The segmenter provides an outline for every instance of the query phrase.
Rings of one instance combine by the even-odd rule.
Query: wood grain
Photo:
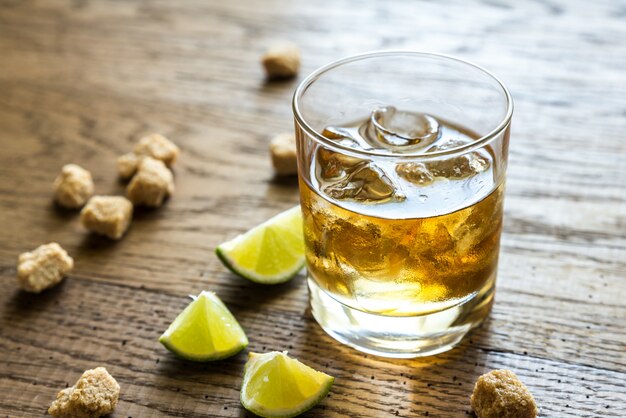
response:
[[[526,2],[445,0],[440,2],[328,0],[316,1],[112,1],[79,0],[3,1],[0,7],[0,416],[42,416],[58,390],[72,384],[83,370],[104,364],[123,386],[115,416],[246,417],[238,399],[245,354],[214,364],[192,364],[175,359],[160,346],[156,339],[187,302],[186,296],[207,289],[216,291],[248,331],[251,351],[283,350],[338,378],[329,397],[306,415],[312,417],[460,417],[469,413],[468,399],[476,377],[493,368],[512,368],[533,391],[543,417],[626,417],[626,257],[626,73],[626,1],[551,0]],[[488,321],[458,348],[441,356],[420,360],[388,360],[360,354],[328,338],[309,315],[303,278],[269,289],[248,283],[227,272],[212,253],[216,245],[298,202],[297,182],[274,180],[266,148],[272,134],[292,129],[290,98],[298,80],[266,84],[258,60],[265,47],[280,39],[291,39],[303,47],[302,77],[317,67],[349,54],[384,48],[406,48],[448,53],[479,63],[499,75],[510,88],[516,102],[507,188],[506,215],[496,303]],[[51,183],[62,165],[73,161],[92,171],[98,193],[123,193],[115,175],[115,160],[143,134],[158,130],[181,145],[183,155],[175,170],[177,193],[162,209],[137,213],[127,237],[115,244],[85,234],[74,212],[59,211],[51,204]],[[14,279],[17,254],[53,240],[61,243],[76,260],[76,269],[62,285],[36,297],[18,291]]]

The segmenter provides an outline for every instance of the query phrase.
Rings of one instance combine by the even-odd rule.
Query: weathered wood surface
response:
[[[217,292],[247,329],[251,351],[284,350],[338,378],[330,395],[308,417],[465,416],[474,379],[492,368],[512,368],[531,387],[544,417],[626,417],[626,95],[626,1],[443,1],[435,2],[281,1],[0,1],[0,414],[8,416],[42,416],[58,390],[75,381],[83,370],[104,364],[122,385],[121,401],[114,416],[246,416],[238,400],[245,354],[214,364],[198,365],[177,360],[158,344],[157,337],[188,301],[186,295],[208,288]],[[491,319],[456,350],[430,359],[397,361],[366,356],[340,345],[324,334],[308,315],[305,284],[301,277],[283,286],[267,288],[251,285],[227,272],[212,253],[216,245],[298,202],[296,182],[273,180],[267,150],[270,135],[292,128],[290,98],[297,81],[266,85],[257,59],[267,45],[283,38],[293,39],[303,48],[303,75],[323,64],[349,54],[380,48],[407,48],[450,53],[476,62],[495,72],[508,84],[516,101],[498,293]],[[76,162],[94,172],[97,193],[123,193],[115,175],[115,159],[145,132],[160,131],[180,143],[184,155],[175,169],[177,193],[162,210],[138,212],[127,238],[116,244],[88,236],[79,226],[76,214],[57,211],[51,203],[51,182],[63,163]],[[37,297],[18,291],[14,281],[16,255],[51,240],[60,242],[76,259],[76,269],[62,285]]]

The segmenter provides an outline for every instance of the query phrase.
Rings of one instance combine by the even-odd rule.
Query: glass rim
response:
[[[299,126],[316,142],[334,151],[349,155],[358,156],[400,159],[434,159],[440,157],[458,156],[483,147],[505,130],[510,124],[513,112],[513,102],[510,92],[501,80],[489,71],[478,65],[465,60],[444,54],[410,50],[382,50],[369,52],[348,56],[320,67],[307,76],[297,87],[292,98],[292,108],[295,119]],[[497,126],[487,134],[472,142],[458,147],[428,153],[418,152],[410,153],[380,152],[371,150],[357,149],[341,144],[323,136],[308,124],[300,111],[299,102],[308,88],[322,76],[336,68],[356,61],[385,56],[405,56],[437,58],[463,64],[478,70],[491,79],[495,81],[502,91],[506,99],[506,114]]]

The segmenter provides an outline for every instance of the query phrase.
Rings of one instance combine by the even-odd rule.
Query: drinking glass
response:
[[[332,337],[361,351],[381,356],[403,358],[432,355],[449,350],[486,318],[493,304],[503,212],[504,185],[513,101],[505,86],[489,72],[474,64],[448,56],[423,52],[385,51],[349,57],[320,68],[307,77],[294,92],[293,107],[298,154],[299,181],[304,230],[310,304],[316,321]]]

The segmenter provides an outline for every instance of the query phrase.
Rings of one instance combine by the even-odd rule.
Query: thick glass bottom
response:
[[[435,355],[453,349],[472,328],[479,326],[490,312],[495,288],[495,277],[491,278],[483,288],[473,297],[455,306],[435,313],[409,317],[385,316],[367,313],[346,306],[330,296],[309,277],[308,282],[310,302],[313,316],[325,332],[340,342],[366,353],[384,357],[399,358],[411,358]]]

